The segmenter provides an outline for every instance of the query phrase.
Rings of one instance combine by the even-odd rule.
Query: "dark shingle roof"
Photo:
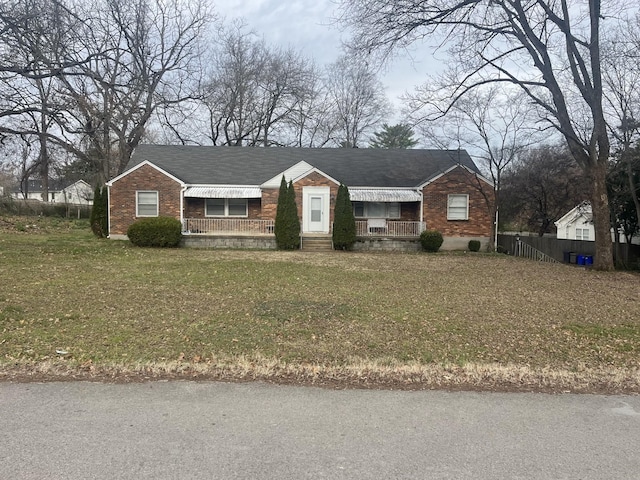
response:
[[[260,185],[298,163],[304,161],[347,186],[394,187],[415,187],[458,164],[464,165],[474,172],[479,172],[466,150],[379,149],[313,148],[274,147],[270,148],[247,147],[139,145],[135,150],[127,169],[131,168],[147,160],[188,184],[249,185]]]

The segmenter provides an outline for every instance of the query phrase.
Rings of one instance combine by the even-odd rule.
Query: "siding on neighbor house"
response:
[[[423,190],[424,199],[423,204],[424,219],[427,229],[440,231],[444,237],[491,237],[492,219],[485,198],[479,189],[484,188],[490,199],[493,194],[492,187],[484,182],[478,180],[474,175],[464,168],[458,167],[425,186]],[[447,220],[448,194],[465,194],[469,195],[468,212],[468,220]]]
[[[136,191],[158,191],[158,215],[172,217],[180,220],[180,206],[181,184],[148,164],[143,166],[133,171],[114,182],[110,188],[110,235],[126,235],[128,227],[137,220],[136,213]]]

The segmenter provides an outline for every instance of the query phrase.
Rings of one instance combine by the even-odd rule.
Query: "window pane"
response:
[[[206,216],[225,216],[225,204],[224,199],[219,199],[206,199]]]
[[[321,222],[321,211],[322,197],[310,197],[311,221],[314,222]]]
[[[228,216],[247,216],[247,199],[240,199],[232,198],[228,200]]]
[[[468,195],[448,195],[448,207],[447,218],[450,220],[464,220],[468,219]]]
[[[371,202],[367,204],[367,217],[372,218],[386,218],[386,207],[384,203],[376,202]]]
[[[158,216],[158,192],[137,192],[137,216]]]
[[[388,218],[399,218],[401,217],[400,204],[401,203],[389,203],[388,206]]]
[[[353,202],[354,214],[355,217],[363,217],[365,216],[364,211],[364,203],[362,202]]]

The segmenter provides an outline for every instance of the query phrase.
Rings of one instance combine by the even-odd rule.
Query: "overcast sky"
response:
[[[302,51],[306,56],[315,60],[318,65],[323,66],[333,62],[341,53],[341,40],[346,38],[347,34],[341,31],[333,20],[337,15],[336,4],[329,0],[219,0],[214,4],[215,11],[230,21],[235,18],[243,18],[249,27],[266,40],[268,44],[294,48]],[[441,68],[442,64],[432,56],[431,48],[424,46],[412,53],[413,59],[401,58],[394,60],[387,70],[381,73],[380,79],[385,86],[388,97],[395,105],[399,105],[398,96],[407,91],[411,91],[418,85],[424,83],[427,71]]]

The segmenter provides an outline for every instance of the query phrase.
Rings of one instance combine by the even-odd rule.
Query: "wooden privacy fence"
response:
[[[518,246],[518,238],[522,244],[527,245],[538,251],[543,253],[559,262],[568,263],[575,263],[578,256],[589,256],[593,257],[595,254],[595,242],[591,241],[586,241],[562,239],[558,239],[554,237],[542,237],[536,236],[499,234],[497,244],[498,251],[512,255],[523,252],[526,247]],[[636,264],[640,261],[640,245],[629,245],[627,251],[627,245],[621,243],[620,248],[620,252],[617,253],[614,245],[614,258],[618,258],[623,263],[630,266]]]

